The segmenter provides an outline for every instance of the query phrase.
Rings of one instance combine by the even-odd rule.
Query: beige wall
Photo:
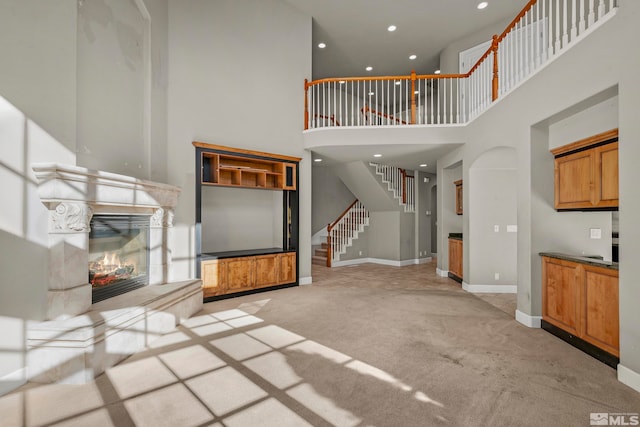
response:
[[[168,181],[183,188],[176,214],[172,240],[175,280],[195,276],[195,150],[191,143],[195,140],[221,145],[302,157],[299,174],[300,230],[299,274],[301,278],[311,278],[311,155],[302,148],[303,81],[311,75],[311,19],[279,0],[251,0],[240,2],[233,0],[169,0],[169,28],[168,155]]]

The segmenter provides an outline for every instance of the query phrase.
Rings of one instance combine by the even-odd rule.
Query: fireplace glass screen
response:
[[[149,217],[137,215],[97,215],[92,218],[89,239],[89,282],[92,286],[93,292],[92,303],[97,302],[138,288],[148,284],[149,242]]]

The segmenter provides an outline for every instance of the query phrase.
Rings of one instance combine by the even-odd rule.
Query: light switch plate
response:
[[[499,232],[500,230],[500,226],[498,225],[494,225],[494,232]]]
[[[513,233],[517,232],[517,225],[507,225],[506,230],[508,232]]]
[[[591,228],[590,231],[590,238],[593,239],[601,239],[602,237],[602,232],[600,228]]]

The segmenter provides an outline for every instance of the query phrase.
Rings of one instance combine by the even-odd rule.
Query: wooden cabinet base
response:
[[[203,295],[206,301],[223,297],[235,296],[286,286],[297,286],[296,263],[296,254],[293,252],[283,253],[205,260],[201,262],[201,268],[203,285]]]
[[[565,259],[560,259],[542,255],[542,320],[545,325],[544,329],[597,358],[610,365],[615,362],[619,356],[619,319],[618,270]]]
[[[571,345],[590,355],[600,361],[615,369],[619,363],[619,359],[617,356],[610,353],[554,325],[543,319],[541,322],[541,328],[566,342]]]

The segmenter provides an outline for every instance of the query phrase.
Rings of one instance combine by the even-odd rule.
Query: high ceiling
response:
[[[430,74],[439,67],[439,54],[444,48],[453,42],[493,24],[515,17],[526,4],[526,0],[488,0],[488,6],[482,10],[476,9],[480,0],[285,0],[297,8],[313,17],[313,78],[397,75],[408,75],[413,68],[418,74]],[[391,33],[386,29],[392,24],[398,28]],[[326,43],[326,49],[317,48],[320,42]],[[371,73],[364,70],[366,66],[373,66]],[[408,59],[411,54],[418,55],[415,60]]]
[[[487,0],[488,6],[480,11],[477,7],[481,0],[285,0],[290,4],[313,18],[313,31],[312,79],[335,77],[387,76],[408,75],[413,69],[419,74],[432,74],[439,66],[441,51],[452,43],[500,22],[507,22],[514,18],[526,4],[527,0]],[[335,144],[314,149],[314,158],[322,158],[323,162],[314,165],[326,165],[357,160],[372,161],[414,170],[436,173],[436,160],[460,144],[445,145],[434,142],[406,141],[401,138],[394,138],[394,143],[385,144],[363,145],[346,139],[344,144]],[[372,153],[384,154],[382,158],[374,159]],[[390,25],[396,25],[396,30],[392,32],[387,31]],[[317,46],[320,42],[327,44],[323,50]],[[365,71],[366,66],[374,67],[372,71]],[[413,54],[417,56],[415,60],[408,59]]]

